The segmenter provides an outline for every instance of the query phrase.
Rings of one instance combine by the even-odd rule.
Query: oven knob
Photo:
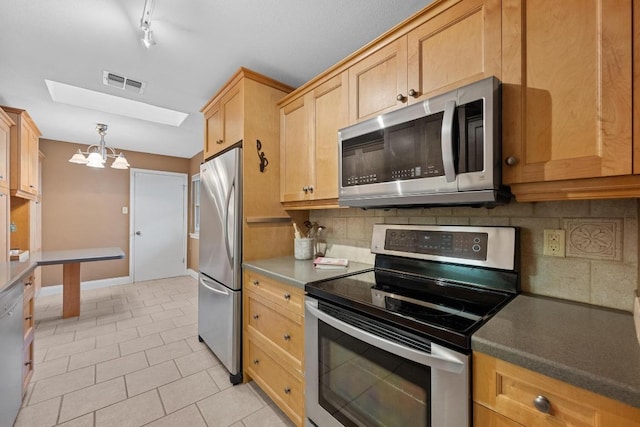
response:
[[[475,252],[479,252],[481,249],[480,245],[476,244],[475,243],[472,247],[472,250]]]
[[[549,414],[551,410],[551,405],[550,401],[546,397],[542,395],[538,395],[533,401],[534,405],[540,412],[544,413]]]

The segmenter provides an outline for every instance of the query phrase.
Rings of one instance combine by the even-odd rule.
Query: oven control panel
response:
[[[422,230],[404,230],[388,229],[386,232],[384,249],[392,251],[397,251],[460,258],[464,259],[483,260],[487,260],[487,247],[488,237],[487,233],[477,232],[461,232]]]

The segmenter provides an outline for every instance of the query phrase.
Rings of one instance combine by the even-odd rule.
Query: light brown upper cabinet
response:
[[[489,76],[500,77],[501,10],[499,0],[465,0],[437,2],[420,20],[425,21],[400,37],[369,53],[349,68],[349,118],[351,124],[367,119],[428,97]]]
[[[338,188],[338,149],[337,134],[339,129],[347,125],[347,73],[343,72],[313,87],[297,97],[285,100],[280,107],[281,151],[281,202],[289,209],[301,208],[337,206]]]
[[[13,120],[0,108],[0,187],[7,189],[9,188],[9,153],[11,133],[11,128],[16,125]]]
[[[204,159],[208,158],[239,141],[243,139],[243,84],[238,83],[228,88],[217,96],[213,103],[210,103],[202,110],[205,117],[205,136]]]
[[[632,115],[633,9],[631,0],[604,1],[600,0],[567,0],[560,2],[552,0],[504,0],[502,14],[503,82],[503,178],[520,201],[628,196],[625,191],[634,191],[638,195],[638,181],[632,182],[633,166]],[[610,180],[593,178],[616,177]]]
[[[38,173],[39,145],[39,138],[42,134],[27,112],[28,111],[9,107],[1,107],[17,125],[11,128],[10,147],[10,185],[11,195],[28,199],[36,200],[38,193],[38,184],[39,180]]]

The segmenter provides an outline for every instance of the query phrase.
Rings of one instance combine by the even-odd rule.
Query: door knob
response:
[[[135,234],[139,236],[141,235],[141,231],[136,231]]]

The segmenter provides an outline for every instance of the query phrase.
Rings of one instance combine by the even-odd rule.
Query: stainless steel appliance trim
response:
[[[446,182],[451,182],[455,181],[456,177],[454,162],[453,147],[453,131],[456,103],[454,100],[446,101],[442,125],[441,138],[441,145],[443,160],[443,164],[445,175]]]
[[[509,270],[515,270],[515,249],[516,229],[512,227],[455,226],[404,225],[380,224],[374,224],[372,237],[371,252],[378,254],[383,254],[437,261]],[[385,235],[388,229],[407,230],[416,230],[487,233],[488,238],[487,245],[487,257],[485,261],[479,260],[461,259],[452,257],[424,254],[409,254],[405,252],[389,250],[384,249]]]
[[[371,345],[398,356],[435,369],[458,374],[462,372],[465,366],[465,361],[458,357],[459,353],[450,350],[432,343],[431,350],[431,354],[422,352],[399,344],[380,337],[352,326],[328,315],[318,309],[318,302],[312,299],[308,298],[305,302],[306,309],[316,318],[345,333]]]
[[[229,211],[230,207],[231,197],[234,192],[235,188],[235,177],[234,177],[228,192],[225,198],[225,206],[224,229],[224,235],[225,247],[229,263],[233,266],[234,261],[234,257],[231,251],[229,241],[229,231],[228,227]]]
[[[212,291],[212,292],[227,296],[229,295],[229,291],[223,286],[219,285],[216,283],[212,281],[208,281],[205,279],[201,278],[200,283],[206,288]]]

